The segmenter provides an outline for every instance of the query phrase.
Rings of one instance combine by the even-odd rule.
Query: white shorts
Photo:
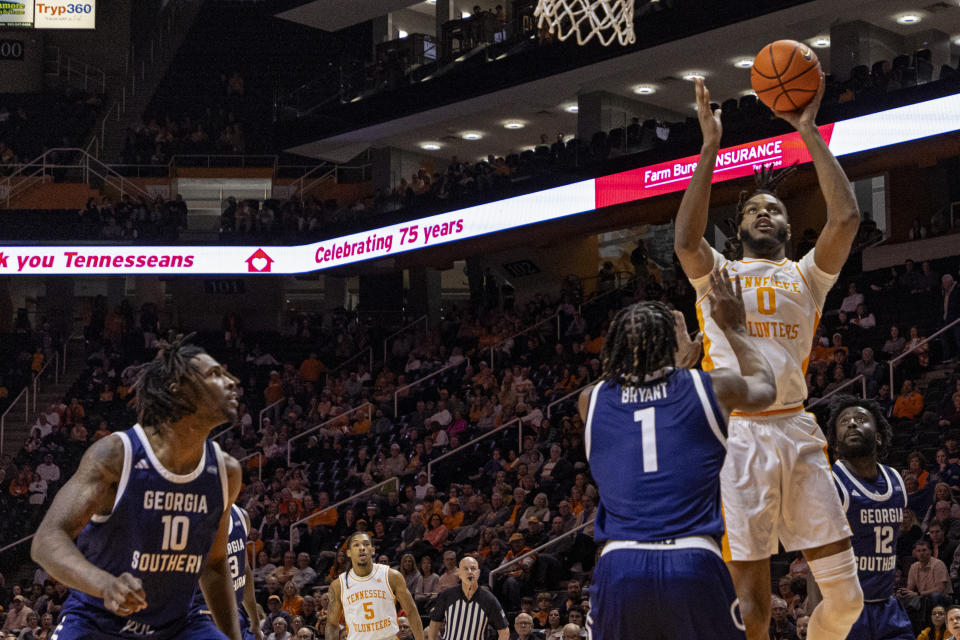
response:
[[[747,561],[766,559],[778,553],[778,539],[788,552],[818,547],[852,536],[832,477],[828,459],[825,453],[826,440],[812,413],[798,412],[763,416],[731,416],[728,426],[727,454],[721,474],[722,503],[729,549],[724,545],[724,559]]]

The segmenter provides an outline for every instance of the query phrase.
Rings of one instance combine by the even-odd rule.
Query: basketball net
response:
[[[541,29],[545,27],[561,41],[575,34],[578,45],[584,45],[596,36],[602,46],[608,46],[616,40],[622,45],[634,44],[636,40],[633,26],[634,8],[634,0],[539,0],[534,14],[538,19],[538,25]]]

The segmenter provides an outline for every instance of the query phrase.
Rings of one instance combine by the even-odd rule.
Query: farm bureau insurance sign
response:
[[[689,157],[384,227],[306,245],[261,247],[249,246],[0,246],[0,275],[23,274],[110,275],[133,274],[289,274],[309,272],[420,249],[592,211],[605,207],[685,190],[699,157]],[[834,154],[840,156],[960,130],[960,94],[949,96],[825,125],[819,128]],[[750,175],[758,165],[810,162],[810,156],[796,132],[721,149],[713,179],[714,183]]]

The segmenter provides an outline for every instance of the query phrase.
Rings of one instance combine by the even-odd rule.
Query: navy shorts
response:
[[[693,638],[710,638],[714,640],[745,640],[745,634],[735,590],[725,564],[717,553],[703,548],[679,548],[671,550],[631,549],[609,550],[609,544],[594,569],[594,578],[590,590],[590,608],[586,625],[589,640],[618,640],[641,637],[647,640],[689,640]]]
[[[125,619],[120,629],[104,629],[103,625],[97,623],[96,617],[89,617],[74,611],[68,611],[63,614],[49,640],[134,640],[139,637],[148,640],[230,640],[227,636],[220,630],[209,616],[191,615],[181,628],[168,632],[156,632],[149,635],[149,629],[138,627],[133,620]],[[113,623],[108,626],[114,627]]]
[[[891,596],[888,600],[877,602],[865,602],[861,614],[851,629],[847,637],[848,640],[915,640],[910,620],[899,600]]]

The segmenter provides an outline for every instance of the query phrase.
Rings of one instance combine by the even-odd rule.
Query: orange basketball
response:
[[[751,71],[751,84],[759,99],[773,111],[794,111],[802,108],[812,100],[819,87],[821,68],[818,58],[806,44],[792,40],[778,40],[764,47],[756,56]]]

